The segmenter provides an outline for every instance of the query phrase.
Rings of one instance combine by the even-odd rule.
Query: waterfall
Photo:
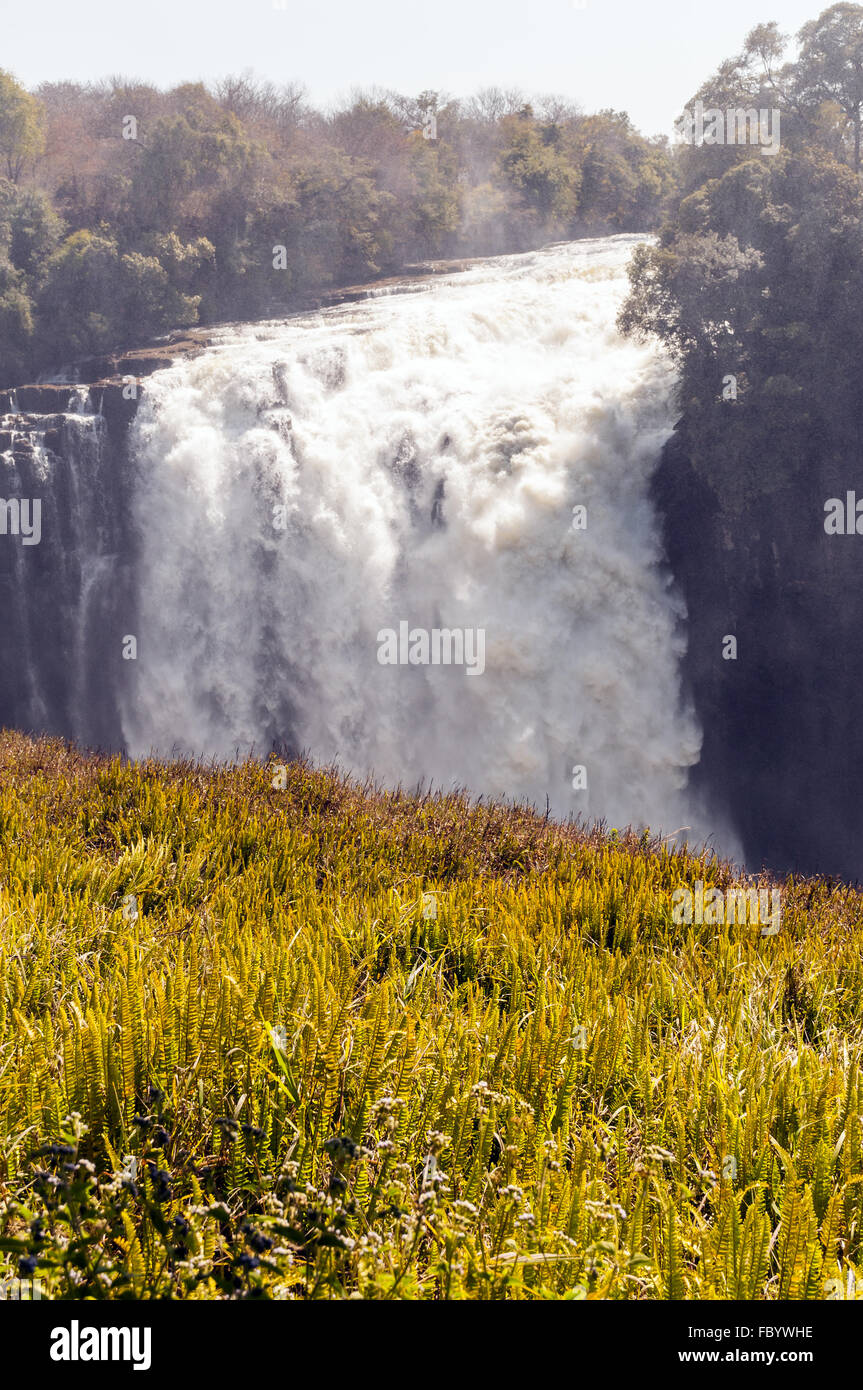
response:
[[[124,740],[134,756],[156,751],[225,756],[280,746],[391,784],[465,787],[476,793],[549,801],[553,811],[670,828],[681,823],[681,790],[699,749],[699,732],[679,693],[682,613],[664,572],[648,481],[672,426],[673,372],[658,348],[621,340],[615,321],[636,236],[616,236],[487,260],[417,287],[420,293],[381,294],[314,314],[227,330],[209,351],[150,377],[130,434],[129,463],[136,583],[114,627],[137,638],[137,656],[118,695]],[[484,634],[483,670],[463,662],[381,664],[382,633],[403,631]],[[86,615],[75,637],[84,649],[94,638]],[[103,571],[90,575],[91,588],[104,591]],[[93,603],[80,580],[78,605]]]

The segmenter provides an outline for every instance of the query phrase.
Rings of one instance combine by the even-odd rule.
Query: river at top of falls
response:
[[[135,676],[123,696],[122,724],[129,751],[229,756],[280,745],[390,785],[460,786],[479,794],[550,802],[553,812],[670,829],[680,824],[682,787],[699,750],[699,731],[680,697],[681,608],[661,567],[660,525],[649,497],[649,479],[673,424],[674,373],[659,347],[621,339],[614,322],[627,287],[626,266],[639,236],[616,236],[482,261],[460,273],[433,277],[417,294],[384,295],[314,314],[227,330],[217,345],[150,378],[132,430],[133,524],[138,536]],[[380,664],[381,632],[418,629],[484,632],[484,665]],[[577,507],[586,507],[586,526],[576,529]]]

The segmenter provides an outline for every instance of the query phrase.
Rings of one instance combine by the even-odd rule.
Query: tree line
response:
[[[665,138],[644,139],[622,111],[587,114],[560,98],[527,101],[521,93],[491,88],[461,102],[427,91],[412,99],[393,92],[358,92],[333,112],[315,110],[297,85],[276,86],[244,73],[213,85],[185,84],[168,91],[118,78],[96,84],[48,83],[29,93],[8,73],[0,71],[0,382],[7,385],[75,358],[127,346],[177,327],[271,314],[307,301],[326,288],[393,274],[422,260],[525,250],[559,238],[654,227],[674,184],[673,160]]]

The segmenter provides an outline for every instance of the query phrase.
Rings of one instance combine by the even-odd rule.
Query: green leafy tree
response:
[[[0,251],[0,377],[7,381],[19,381],[31,369],[33,361],[33,336],[34,330],[33,305],[27,292],[25,276],[8,262]]]
[[[197,322],[199,301],[197,297],[183,295],[172,285],[167,271],[156,258],[133,252],[120,257],[118,280],[120,296],[118,311],[113,320],[114,332],[126,343],[142,333],[146,337],[163,332],[172,327],[189,325]]]
[[[228,190],[241,192],[256,180],[256,163],[264,153],[247,137],[239,120],[213,100],[197,85],[174,94],[184,109],[159,118],[143,143],[132,180],[129,199],[133,228],[162,231],[173,230],[207,234],[213,201]],[[236,210],[230,231],[236,231]],[[237,198],[239,208],[245,207],[243,197]],[[222,215],[228,211],[223,202]]]
[[[806,24],[800,31],[801,50],[795,71],[798,99],[805,103],[819,105],[826,102],[833,104],[840,110],[850,129],[853,148],[853,168],[859,172],[861,163],[861,123],[863,108],[863,6],[849,3],[838,3],[826,10],[816,19]]]
[[[419,131],[409,137],[409,165],[413,182],[413,189],[408,201],[408,212],[411,236],[415,239],[416,253],[421,256],[439,256],[447,254],[452,248],[453,239],[461,221],[461,191],[457,181],[457,170],[454,152],[449,146],[437,140],[426,140]]]
[[[9,72],[0,69],[0,157],[4,162],[7,177],[15,183],[19,180],[25,167],[39,156],[44,148],[44,130],[43,111],[39,101],[18,84]]]
[[[39,332],[43,345],[52,344],[54,354],[73,356],[102,352],[171,328],[197,321],[198,299],[184,295],[172,286],[167,272],[155,257],[136,252],[121,254],[115,239],[104,230],[96,234],[82,229],[67,238],[51,258],[45,284],[39,299]]]
[[[64,224],[43,192],[31,190],[25,191],[9,180],[0,178],[0,223],[8,229],[8,255],[12,265],[25,272],[30,286],[39,286],[44,279],[50,258],[63,236]]]
[[[350,160],[334,150],[326,150],[313,161],[296,168],[293,174],[298,211],[288,246],[296,270],[298,287],[360,281],[391,267],[393,243],[388,223],[395,203],[394,197],[380,189],[362,162]]]
[[[863,348],[863,194],[855,174],[824,150],[783,150],[773,159],[752,159],[711,180],[681,203],[676,221],[663,230],[658,247],[638,247],[630,272],[633,288],[619,320],[623,331],[658,334],[680,364],[680,397],[693,460],[731,513],[782,485],[809,460],[824,456],[839,430],[855,438],[860,429],[859,363]],[[724,380],[733,377],[740,395],[731,414],[721,394]]]
[[[501,123],[504,137],[504,145],[498,157],[496,174],[499,182],[519,199],[518,205],[526,216],[521,219],[524,224],[546,234],[553,234],[565,228],[576,212],[580,174],[560,147],[559,132],[553,123],[542,124],[536,121],[530,106],[525,106],[519,113],[504,118]]]

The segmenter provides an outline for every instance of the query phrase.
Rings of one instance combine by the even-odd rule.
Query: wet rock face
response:
[[[6,617],[0,628],[0,726],[39,729],[109,749],[123,747],[117,707],[127,673],[121,658],[124,633],[134,631],[133,574],[136,539],[130,530],[128,431],[142,393],[141,379],[186,352],[201,351],[203,343],[176,344],[85,364],[91,368],[92,384],[30,383],[0,393],[0,492],[6,529],[0,535],[0,605]],[[38,514],[39,539],[26,536],[22,517],[30,527],[34,512]]]
[[[24,414],[20,413],[0,416],[0,454],[8,452],[14,454],[26,446],[31,448],[33,439],[38,436],[45,448],[55,453],[60,452],[62,430],[64,423],[63,414],[49,415]]]
[[[88,402],[87,393],[36,387],[24,394],[29,407],[52,407],[52,414],[31,410],[5,414],[0,420],[0,498],[4,499],[0,541],[0,608],[5,616],[0,628],[0,725],[43,730],[91,744],[118,748],[122,742],[116,711],[124,674],[118,657],[123,633],[133,621],[130,580],[135,541],[128,528],[128,473],[121,445],[115,447],[103,416],[83,408]],[[71,404],[76,408],[59,412],[56,407]]]
[[[66,416],[70,413],[102,416],[115,443],[119,444],[122,435],[135,414],[140,396],[140,389],[133,394],[122,380],[109,380],[95,383],[88,390],[66,385],[49,384],[25,385],[14,391],[0,392],[0,452],[13,448],[21,437],[38,437],[40,444],[56,453],[60,453],[60,435]]]
[[[0,606],[0,726],[38,729],[104,748],[122,748],[118,710],[128,672],[122,658],[124,634],[136,631],[132,578],[138,541],[130,525],[128,432],[149,374],[203,350],[210,339],[203,334],[175,336],[153,347],[81,361],[74,370],[75,382],[28,383],[0,391]],[[33,529],[34,514],[38,519],[38,538]]]
[[[0,392],[0,414],[43,415],[61,413],[67,410],[71,393],[69,385],[57,386],[53,385],[37,386],[24,385],[13,392]]]
[[[168,367],[179,358],[196,355],[204,350],[210,340],[208,334],[202,333],[174,335],[164,343],[132,351],[83,359],[75,367],[75,383],[27,383],[12,389],[0,390],[0,416],[33,417],[60,416],[72,409],[103,415],[113,440],[117,443],[135,414],[141,394],[140,385],[144,378],[156,371]],[[81,388],[90,388],[90,403],[86,402]],[[0,441],[9,433],[0,427]],[[32,428],[25,421],[19,428]],[[77,407],[73,400],[77,393],[79,400]],[[0,452],[10,444],[0,444]]]
[[[687,607],[684,677],[703,731],[701,759],[690,780],[707,801],[712,814],[737,829],[749,866],[863,879],[863,726],[858,715],[863,677],[863,536],[824,535],[824,500],[844,494],[836,481],[844,475],[841,461],[817,451],[771,495],[734,516],[694,466],[685,436],[678,432],[667,446],[653,486],[664,521],[666,555]],[[729,634],[737,637],[737,659],[723,658],[723,641]]]

